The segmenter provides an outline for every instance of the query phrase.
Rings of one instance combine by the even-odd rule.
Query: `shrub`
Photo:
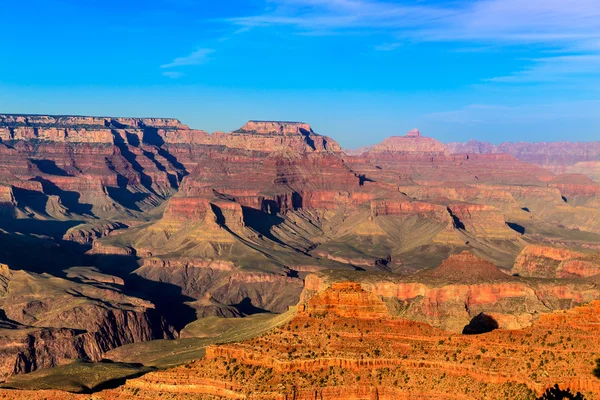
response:
[[[596,359],[596,366],[593,371],[593,375],[598,378],[600,379],[600,358]]]
[[[579,391],[575,394],[570,391],[570,389],[563,390],[556,384],[554,387],[547,389],[545,393],[537,400],[585,400],[585,398]]]

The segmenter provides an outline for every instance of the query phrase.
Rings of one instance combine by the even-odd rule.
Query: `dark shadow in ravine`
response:
[[[83,394],[91,394],[99,392],[105,390],[115,389],[125,384],[127,380],[132,379],[139,378],[147,374],[147,373],[155,371],[156,369],[146,371],[142,371],[134,373],[117,378],[106,381],[99,384],[82,393]]]
[[[34,234],[36,235],[47,236],[56,240],[60,240],[69,229],[82,223],[83,221],[72,220],[68,221],[45,220],[29,219],[22,219],[0,218],[0,229],[9,232],[17,234],[28,235]]]
[[[31,159],[30,161],[37,166],[37,167],[42,173],[50,175],[67,177],[65,176],[72,176],[61,168],[57,166],[55,161],[51,160]]]
[[[523,226],[519,224],[510,222],[506,222],[507,226],[513,230],[523,235],[526,231],[526,228]]]
[[[252,305],[252,301],[249,297],[245,297],[240,303],[233,305],[235,308],[243,314],[247,316],[256,314],[269,313],[269,311],[255,306],[253,303]]]
[[[43,193],[36,191],[14,187],[13,190],[14,199],[18,206],[23,209],[29,208],[29,209],[42,215],[46,215],[46,206],[48,201],[48,197]]]
[[[80,202],[81,194],[73,191],[65,191],[49,180],[40,177],[36,177],[31,180],[40,182],[43,188],[44,194],[58,196],[62,204],[71,212],[76,214],[94,216],[92,212],[92,205],[83,203]],[[24,206],[23,202],[17,199],[17,201],[20,207]]]
[[[499,328],[499,324],[493,317],[489,315],[484,313],[480,313],[471,320],[469,324],[464,327],[462,333],[466,335],[471,335],[482,334],[490,332]]]
[[[127,143],[123,139],[117,132],[112,130],[115,146],[119,149],[121,154],[129,163],[135,172],[136,171],[139,175],[140,179],[140,183],[150,192],[156,194],[152,186],[152,178],[144,172],[144,167],[137,161],[137,155],[130,151]]]
[[[279,225],[284,222],[283,218],[273,213],[268,213],[249,207],[242,206],[243,217],[245,225],[253,229],[260,234],[274,242],[275,242],[282,246],[287,247],[287,245],[272,234],[271,229],[275,226]]]

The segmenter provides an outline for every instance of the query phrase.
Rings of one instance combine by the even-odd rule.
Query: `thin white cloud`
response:
[[[459,109],[430,113],[424,116],[428,119],[439,122],[463,125],[470,125],[485,122],[486,124],[507,125],[534,123],[542,121],[565,121],[598,120],[593,110],[600,109],[600,101],[591,101],[578,101],[558,102],[547,104],[531,104],[516,106],[493,105],[487,104],[471,104]]]
[[[383,43],[374,47],[376,51],[391,51],[395,50],[401,46],[403,44],[399,42],[395,42],[393,43]]]
[[[185,74],[181,72],[175,71],[166,71],[161,74],[164,76],[173,79],[177,79],[183,77]]]
[[[329,30],[371,28],[382,29],[395,29],[402,26],[415,26],[427,21],[435,21],[454,13],[454,10],[425,6],[417,6],[401,5],[369,0],[274,0],[275,5],[274,9],[263,14],[230,19],[234,24],[249,27],[279,26],[286,25],[291,26],[303,31],[324,31]]]
[[[402,34],[425,40],[499,40],[508,42],[583,41],[595,41],[596,45],[600,39],[600,0],[483,0],[449,3],[453,6],[427,5],[423,3],[406,4],[376,0],[270,0],[275,5],[262,14],[231,19],[234,24],[251,27],[286,25],[301,30],[338,30],[363,28],[380,33],[384,31],[395,35]]]
[[[585,55],[575,55],[540,58],[530,61],[534,64],[526,68],[511,75],[492,78],[488,81],[495,82],[522,83],[529,82],[551,82],[577,79],[579,77],[600,77],[600,54],[587,54]]]
[[[451,2],[444,6],[427,4],[423,2],[392,2],[380,0],[270,0],[266,11],[261,14],[231,19],[230,22],[242,28],[287,27],[301,34],[325,35],[335,33],[361,33],[365,35],[387,35],[394,40],[373,47],[377,51],[393,50],[398,42],[409,40],[415,42],[455,42],[478,46],[478,48],[523,45],[533,46],[540,51],[558,53],[570,58],[553,57],[541,58],[531,61],[527,67],[508,76],[491,78],[488,82],[508,83],[558,80],[574,75],[594,73],[593,69],[598,67],[597,59],[600,55],[600,0],[482,0]]]
[[[174,59],[171,63],[161,65],[161,68],[165,69],[178,67],[187,66],[199,65],[205,63],[209,58],[209,56],[215,52],[215,50],[206,48],[202,48],[195,51],[187,56]]]

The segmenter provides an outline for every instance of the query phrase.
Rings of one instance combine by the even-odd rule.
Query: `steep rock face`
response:
[[[309,134],[313,131],[309,124],[300,122],[291,122],[269,121],[250,121],[240,128],[239,131],[246,132],[251,132],[268,135],[272,134],[279,135],[288,135]]]
[[[15,202],[12,187],[8,186],[0,185],[0,217],[9,218],[14,216],[15,210]]]
[[[600,274],[600,254],[584,253],[567,249],[548,246],[530,245],[524,248],[517,258],[513,268],[512,273],[527,277],[554,278],[579,277],[587,277]]]
[[[326,316],[329,312],[339,317],[352,318],[382,318],[387,316],[388,312],[384,304],[377,296],[362,289],[359,283],[353,282],[336,282],[329,288],[319,295],[310,299],[306,305],[301,304],[299,307],[299,315],[318,316]]]
[[[248,297],[254,306],[279,312],[297,301],[301,288],[301,282],[290,270],[288,262],[293,259],[300,264],[308,263],[307,249],[311,246],[310,235],[318,229],[318,215],[303,217],[305,212],[336,212],[341,207],[368,200],[353,197],[353,192],[361,187],[359,178],[347,168],[342,159],[328,148],[318,145],[318,137],[303,124],[272,123],[252,123],[233,133],[225,149],[205,154],[184,182],[179,193],[170,199],[161,220],[134,234],[125,236],[138,255],[156,260],[185,259],[187,265],[196,267],[169,269],[154,261],[146,263],[137,273],[151,280],[160,278],[183,287],[184,293],[199,301],[207,290],[219,301],[227,305],[237,304]],[[245,141],[260,143],[260,152],[253,150],[252,144],[242,149],[235,147],[238,136]],[[270,147],[270,140],[303,143],[300,147],[293,144]],[[194,276],[194,282],[204,282],[206,286],[197,285],[193,287],[185,282],[187,276]],[[288,225],[294,232],[282,231],[280,237],[276,231],[282,225]],[[298,221],[285,222],[284,217],[291,219],[301,215]],[[258,276],[264,277],[260,282],[252,280]],[[164,265],[175,265],[168,260]],[[287,287],[278,286],[283,281]],[[228,265],[225,271],[220,265]],[[282,300],[277,305],[274,299]]]
[[[63,240],[86,245],[93,244],[95,240],[107,236],[116,231],[127,228],[127,225],[116,222],[112,223],[108,222],[109,223],[95,224],[82,224],[69,229],[63,236]]]
[[[450,216],[446,207],[430,203],[422,202],[418,202],[386,200],[373,200],[371,203],[371,213],[372,217],[398,215],[418,215],[438,219],[445,222],[451,220]]]
[[[0,115],[0,165],[5,173],[0,178],[0,183],[8,187],[23,187],[22,182],[35,182],[39,186],[15,196],[15,205],[27,214],[42,218],[52,217],[62,219],[74,215],[105,218],[130,215],[153,209],[176,192],[184,176],[194,169],[197,164],[223,152],[257,153],[262,158],[271,152],[288,151],[295,153],[341,153],[341,147],[331,139],[314,133],[308,124],[299,123],[251,121],[236,132],[211,134],[191,129],[174,119],[17,115]]]
[[[157,205],[175,192],[185,172],[181,165],[161,147],[164,143],[159,132],[165,129],[189,129],[176,120],[164,119],[148,119],[1,115],[0,120],[0,150],[3,154],[1,165],[13,176],[4,180],[6,184],[18,187],[20,181],[38,181],[41,185],[40,189],[25,196],[17,196],[17,206],[30,209],[41,216],[63,217],[67,214],[104,217],[126,212],[147,210]],[[51,209],[46,204],[52,196],[57,197],[64,209],[61,213]]]
[[[436,268],[419,272],[404,278],[383,277],[373,278],[362,278],[361,285],[364,289],[384,299],[391,313],[412,320],[424,322],[442,329],[454,332],[462,332],[472,319],[481,314],[492,315],[499,327],[507,329],[518,329],[530,326],[540,315],[558,309],[567,309],[586,302],[600,299],[600,293],[592,282],[550,281],[527,279],[510,276],[492,264],[468,252],[451,256]],[[307,276],[305,288],[301,302],[305,303],[314,295],[322,292],[331,284],[329,279],[324,273]]]
[[[428,154],[424,152],[407,153],[395,152],[367,153],[360,157],[345,157],[347,164],[359,176],[363,175],[381,187],[385,184],[390,190],[394,185],[403,193],[417,200],[444,205],[450,205],[458,201],[496,207],[505,215],[499,213],[491,219],[499,222],[503,217],[517,233],[527,233],[526,225],[539,223],[519,217],[519,222],[509,220],[508,214],[517,214],[519,208],[530,213],[530,217],[538,218],[559,228],[573,231],[578,230],[596,233],[600,232],[598,208],[597,184],[582,176],[571,176],[557,177],[545,168],[526,163],[509,154],[500,153],[478,154]],[[512,234],[504,224],[496,224],[493,235],[506,241]],[[478,218],[479,232],[486,221],[482,218]],[[442,242],[453,241],[450,237],[443,237]]]
[[[2,380],[11,375],[31,372],[38,369],[51,367],[63,364],[76,359],[87,359],[100,360],[103,351],[91,335],[72,329],[40,328],[28,327],[15,324],[4,323],[0,333],[0,352],[1,356],[0,371],[0,376]]]
[[[486,204],[502,210],[508,210],[519,207],[517,200],[507,188],[495,187],[491,185],[481,184],[469,184],[454,182],[442,182],[423,185],[400,186],[400,190],[409,196],[426,201],[435,201],[441,199],[446,199],[451,202],[461,202],[475,204]]]
[[[582,174],[563,174],[550,181],[547,186],[557,188],[566,199],[569,202],[582,205],[589,205],[596,206],[600,204],[598,198],[600,195],[600,183],[595,182],[587,176]]]
[[[504,215],[501,210],[489,205],[473,204],[452,204],[448,206],[448,210],[452,217],[455,227],[459,229],[464,229],[477,235],[491,239],[512,238],[516,236],[516,233],[507,227]]]
[[[128,343],[173,337],[175,333],[155,311],[151,303],[124,294],[113,286],[96,281],[95,284],[84,284],[50,276],[33,274],[22,271],[14,271],[5,266],[0,267],[0,307],[3,311],[4,326],[0,330],[0,343],[6,343],[2,348],[4,364],[1,372],[2,376],[33,371],[39,368],[51,367],[73,359],[81,358],[98,361],[103,353],[114,348]]]

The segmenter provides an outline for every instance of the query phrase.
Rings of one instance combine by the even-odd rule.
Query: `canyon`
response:
[[[354,398],[447,398],[453,387],[462,388],[453,398],[502,398],[531,398],[556,382],[598,397],[600,384],[588,371],[598,348],[582,346],[597,329],[585,316],[593,316],[600,304],[600,188],[596,165],[600,160],[596,143],[491,144],[478,142],[444,144],[415,130],[356,152],[346,151],[333,139],[314,132],[309,123],[253,120],[232,133],[197,131],[171,118],[128,118],[2,114],[0,120],[0,328],[1,378],[7,387],[15,387],[19,375],[61,370],[78,358],[106,368],[106,358],[127,371],[155,346],[160,360],[183,354],[165,368],[93,394],[99,398],[156,398],[159,394],[173,398],[271,398],[275,399],[334,398],[343,392]],[[234,321],[290,313],[294,316],[252,333]],[[6,398],[68,398],[65,392],[31,392],[0,390]],[[206,330],[210,320],[215,338],[227,334],[227,344],[213,345]],[[548,352],[555,346],[562,349],[559,362]]]

